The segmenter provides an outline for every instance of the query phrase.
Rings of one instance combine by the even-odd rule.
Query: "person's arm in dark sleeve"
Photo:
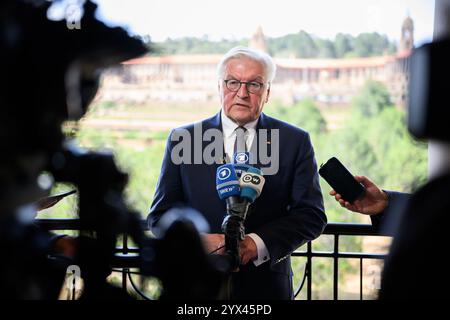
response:
[[[376,215],[372,215],[370,216],[372,227],[377,230],[380,230],[381,225],[385,215],[383,212]]]
[[[317,171],[317,165],[312,144],[308,133],[304,138],[303,145],[299,148],[293,172],[292,190],[290,196],[290,201],[288,214],[270,222],[254,231],[264,242],[271,256],[271,265],[275,264],[293,252],[300,246],[318,237],[323,231],[327,223],[327,219],[324,212],[323,199],[319,183],[319,179]]]
[[[161,217],[162,214],[174,206],[183,202],[184,200],[184,196],[180,174],[180,166],[174,163],[171,158],[171,154],[174,143],[171,138],[174,131],[172,131],[168,138],[166,146],[160,174],[157,184],[155,193],[147,220],[150,230],[155,226]]]
[[[405,193],[393,191],[383,190],[387,195],[388,197],[387,207],[381,212],[370,216],[372,225],[377,231],[383,231],[385,233],[390,235],[394,233],[394,229],[398,226],[398,222],[404,210],[407,203],[412,195],[408,193]]]

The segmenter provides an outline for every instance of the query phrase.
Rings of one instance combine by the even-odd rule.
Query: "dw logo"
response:
[[[243,176],[242,180],[247,183],[251,183],[256,185],[260,184],[261,180],[257,175],[247,174]]]

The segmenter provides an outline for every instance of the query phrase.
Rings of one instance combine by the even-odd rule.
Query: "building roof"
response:
[[[399,52],[393,55],[389,55],[370,57],[355,58],[335,59],[281,59],[279,58],[275,59],[277,66],[290,69],[302,69],[306,68],[313,69],[348,69],[353,68],[376,67],[380,67],[390,62],[407,57],[411,54],[410,50],[404,50],[406,51]]]
[[[147,56],[135,59],[129,60],[122,64],[128,65],[145,64],[218,64],[223,56],[222,54],[198,54],[196,55],[177,55],[155,56]]]
[[[307,68],[312,69],[345,69],[371,67],[380,67],[390,62],[407,57],[411,54],[411,50],[405,50],[392,55],[357,58],[333,59],[307,59],[285,58],[275,58],[274,60],[277,66],[286,69],[303,69]],[[219,54],[198,54],[196,55],[177,55],[155,56],[148,56],[127,61],[122,64],[127,65],[163,64],[210,64],[217,65],[220,61],[223,55]]]

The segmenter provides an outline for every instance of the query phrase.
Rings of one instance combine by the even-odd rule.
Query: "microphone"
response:
[[[229,267],[229,272],[239,267],[240,262],[239,241],[243,239],[245,235],[243,228],[243,213],[245,209],[240,197],[241,191],[238,178],[235,171],[234,164],[224,164],[217,168],[216,175],[216,188],[219,198],[226,201],[226,208],[227,214],[222,223],[222,230],[225,236],[225,248],[227,263]]]
[[[230,271],[236,269],[240,264],[240,251],[239,244],[245,237],[245,229],[244,224],[250,204],[260,195],[265,182],[260,169],[253,167],[248,164],[249,156],[248,152],[236,153],[233,160],[237,163],[231,164],[225,164],[217,168],[216,177],[216,188],[220,199],[225,200],[227,213],[222,223],[222,230],[225,236],[225,248],[227,264]]]
[[[247,171],[250,167],[249,162],[250,164],[250,156],[251,156],[249,152],[238,152],[233,155],[233,162],[237,176],[239,179],[241,177],[242,173]]]
[[[226,164],[218,167],[216,175],[216,188],[221,199],[226,201],[227,216],[223,219],[222,228],[226,236],[228,234],[241,240],[246,236],[243,228],[243,220],[245,219],[246,211],[248,206],[247,201],[242,201],[241,196],[240,198],[241,192],[240,183],[235,170],[236,164]]]
[[[240,196],[245,207],[245,210],[243,216],[244,221],[246,218],[249,206],[252,204],[261,193],[266,179],[262,175],[261,170],[255,167],[250,166],[247,171],[242,174],[239,180],[241,191]]]
[[[239,183],[241,190],[240,196],[245,200],[247,200],[250,204],[254,202],[259,195],[261,194],[263,187],[265,183],[265,179],[262,175],[261,170],[255,167],[250,167],[240,178]]]
[[[236,174],[235,169],[233,164],[224,164],[217,168],[216,175],[216,189],[221,200],[226,200],[227,202],[236,201],[240,194],[240,187],[238,178]]]

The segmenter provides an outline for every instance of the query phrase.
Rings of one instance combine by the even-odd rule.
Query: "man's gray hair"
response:
[[[229,61],[233,59],[246,58],[259,62],[263,67],[265,71],[266,80],[271,83],[275,77],[276,70],[276,66],[272,58],[265,52],[250,48],[241,46],[238,46],[231,49],[227,52],[219,63],[217,68],[218,78],[222,80],[224,75],[226,66]]]

